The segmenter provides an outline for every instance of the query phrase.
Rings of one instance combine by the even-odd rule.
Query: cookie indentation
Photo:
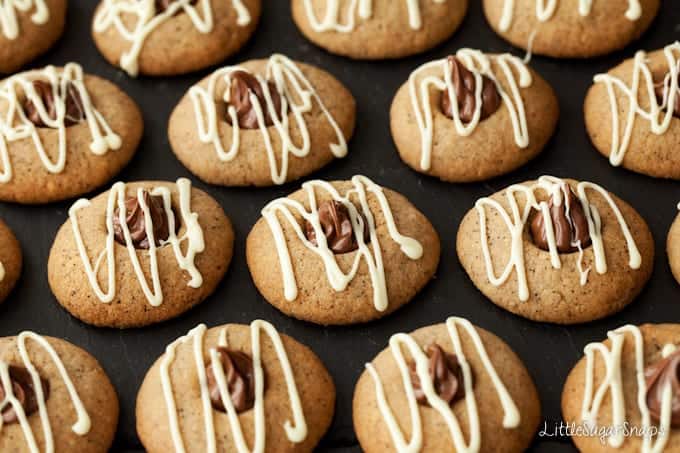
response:
[[[11,393],[21,407],[26,417],[31,415],[39,409],[36,393],[31,375],[26,368],[18,366],[9,366],[8,369],[9,378],[12,389]],[[20,420],[16,410],[13,405],[8,404],[0,411],[3,423],[7,424],[16,423]],[[45,401],[49,398],[49,382],[41,377],[40,381],[42,388],[43,397]],[[4,401],[9,396],[9,392],[5,392],[2,382],[0,380],[0,401]]]
[[[664,402],[664,393],[669,386],[670,388],[672,401],[671,408],[671,425],[676,428],[680,426],[680,404],[678,403],[680,394],[680,350],[677,350],[668,356],[652,364],[645,369],[645,375],[647,388],[646,397],[646,401],[652,418],[658,423],[661,421]]]
[[[153,196],[146,190],[142,190],[140,195],[126,198],[125,203],[125,219],[133,246],[138,249],[149,249],[149,236],[147,232],[147,221],[145,211],[148,210],[149,220],[153,230],[153,238],[156,246],[161,246],[169,237],[169,227],[167,219],[167,214],[164,205],[164,201],[162,196]],[[122,226],[119,206],[114,210],[113,221],[114,237],[117,242],[122,245],[126,245],[126,240],[124,230]]]
[[[343,254],[352,252],[358,249],[359,246],[356,238],[354,225],[348,208],[341,202],[334,200],[329,200],[321,204],[318,210],[319,222],[329,248],[336,254]],[[316,230],[311,222],[307,220],[305,223],[305,234],[307,238],[314,246],[318,246]],[[359,212],[357,218],[357,223],[363,230],[364,243],[368,243],[370,239],[367,223],[364,217]],[[358,223],[360,217],[362,223]]]
[[[244,129],[257,129],[260,125],[259,115],[261,115],[263,123],[268,127],[274,124],[273,117],[278,117],[282,112],[281,94],[277,89],[275,84],[270,81],[261,80],[250,73],[239,69],[230,75],[230,82],[228,106],[233,106],[240,127]],[[230,125],[233,121],[231,115],[227,114],[226,119]]]
[[[457,355],[445,352],[437,343],[431,343],[424,350],[425,353],[429,360],[428,365],[428,374],[437,396],[451,406],[452,405],[465,397],[465,391],[463,373]],[[419,404],[427,406],[430,405],[422,385],[416,368],[416,364],[412,363],[410,367],[410,374],[415,396]]]
[[[56,128],[45,123],[42,116],[46,113],[50,121],[58,121],[58,104],[52,84],[41,80],[34,80],[32,85],[37,95],[37,99],[28,98],[24,101],[23,108],[25,115],[34,125],[40,128]],[[69,81],[65,83],[67,84],[56,87],[58,97],[63,99],[64,118],[63,123],[65,127],[69,127],[79,123],[86,119],[85,109],[82,100],[78,91],[73,83]],[[41,115],[41,108],[45,112]],[[38,101],[41,105],[40,106],[34,101]]]
[[[452,97],[457,99],[457,108],[460,119],[465,123],[470,123],[474,119],[477,108],[477,83],[474,73],[469,70],[454,56],[448,56],[447,61],[451,70],[451,79],[453,91],[446,89],[443,93],[441,98],[440,107],[443,113],[452,120],[455,115],[454,110],[454,105],[451,101]],[[502,101],[495,83],[487,75],[482,75],[481,106],[479,121],[483,121],[494,113],[500,108]]]
[[[221,346],[216,348],[217,354],[225,379],[230,398],[237,413],[245,412],[253,408],[255,401],[255,383],[253,361],[249,355],[241,351],[231,349]],[[213,371],[214,363],[210,362],[206,367],[206,374],[211,403],[213,408],[219,411],[226,413],[227,411],[223,402],[220,388],[220,384]],[[263,385],[266,385],[266,380]]]

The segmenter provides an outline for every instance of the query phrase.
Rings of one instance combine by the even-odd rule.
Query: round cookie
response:
[[[589,90],[585,100],[584,108],[586,128],[593,144],[600,153],[609,158],[610,164],[655,177],[680,179],[680,158],[675,151],[680,144],[680,77],[677,72],[680,61],[680,42],[675,42],[660,50],[648,53],[641,51],[637,52],[634,58],[625,61],[605,74],[595,76],[595,82]],[[636,111],[631,115],[631,105]]]
[[[486,180],[509,172],[523,165],[540,153],[554,132],[559,115],[558,101],[550,85],[519,58],[508,54],[494,55],[471,49],[461,49],[454,55],[422,65],[411,74],[408,81],[399,89],[393,101],[390,115],[392,136],[403,161],[416,171],[451,182],[468,182]]]
[[[138,393],[136,410],[137,432],[146,450],[150,453],[173,451],[199,452],[212,451],[220,453],[255,450],[282,453],[311,453],[331,424],[335,403],[335,387],[331,377],[318,357],[308,348],[287,335],[280,335],[269,322],[258,320],[248,325],[231,324],[207,329],[205,325],[200,325],[167,347],[166,352],[149,370]]]
[[[205,182],[228,186],[270,186],[295,180],[310,174],[334,160],[347,155],[347,142],[355,131],[356,103],[350,92],[330,74],[313,66],[295,62],[280,54],[276,54],[265,60],[255,60],[218,70],[191,88],[171,114],[168,133],[171,146],[180,161],[193,173]]]
[[[15,75],[0,82],[0,200],[29,204],[47,203],[67,199],[93,190],[109,181],[131,160],[141,139],[143,124],[141,113],[134,101],[112,83],[96,76],[84,74],[79,64],[69,63],[63,68],[48,67]]]
[[[191,187],[190,180],[179,178],[176,183],[156,182],[116,183],[111,190],[90,200],[79,200],[69,209],[69,219],[60,229],[53,243],[48,262],[48,276],[51,289],[60,304],[74,316],[89,324],[121,328],[145,326],[178,316],[204,300],[214,291],[226,272],[232,258],[234,235],[231,224],[218,203],[205,192]]]
[[[61,36],[64,29],[67,6],[67,0],[5,0],[0,7],[0,74],[9,74],[15,72],[25,65],[50,49]]]
[[[667,253],[671,270],[676,280],[680,283],[680,213],[672,224],[667,237]]]
[[[536,54],[560,58],[588,58],[604,55],[621,49],[638,38],[648,29],[660,9],[660,0],[610,0],[606,1],[568,0],[552,0],[548,2],[536,0],[483,0],[482,4],[487,20],[496,33],[512,44]]]
[[[354,176],[351,181],[328,182],[317,180],[304,183],[302,189],[287,197],[271,201],[262,211],[263,217],[256,223],[247,238],[246,251],[248,266],[255,285],[266,300],[287,315],[322,325],[345,325],[371,321],[391,313],[411,300],[434,277],[440,257],[440,239],[427,218],[400,194],[379,186],[364,176]]]
[[[0,411],[3,422],[0,432],[0,452],[53,451],[57,452],[74,451],[85,453],[102,453],[108,451],[113,441],[118,421],[119,407],[117,395],[109,379],[95,358],[82,349],[62,339],[41,336],[32,332],[25,331],[16,336],[0,338]]]
[[[628,325],[609,332],[605,341],[591,343],[585,347],[585,357],[578,362],[570,373],[565,383],[562,395],[562,411],[565,422],[576,427],[579,431],[572,433],[572,439],[579,451],[585,453],[608,451],[638,452],[643,451],[662,451],[668,453],[680,453],[680,412],[675,402],[679,396],[676,382],[680,357],[680,324],[646,324],[639,327]],[[668,388],[670,398],[666,402],[663,394]],[[609,383],[605,382],[605,375],[611,373]]]
[[[332,2],[324,0],[291,0],[292,15],[297,26],[306,38],[329,52],[357,59],[380,59],[399,58],[423,52],[447,40],[459,27],[467,11],[469,0],[359,0]]]
[[[466,319],[451,317],[444,323],[421,328],[409,334],[397,334],[392,336],[389,347],[378,354],[362,374],[356,386],[353,401],[353,415],[355,431],[362,448],[366,453],[390,451],[404,451],[406,443],[412,446],[409,450],[423,453],[448,451],[521,452],[528,448],[539,424],[541,411],[539,397],[531,377],[521,361],[508,345],[492,333],[474,326]],[[475,408],[476,414],[472,415],[470,408]]]
[[[597,184],[543,176],[537,180],[513,185],[486,198],[481,198],[462,220],[457,237],[457,251],[460,262],[477,288],[496,305],[520,316],[536,321],[563,324],[583,323],[608,316],[619,311],[635,299],[651,276],[654,259],[654,242],[647,224],[632,207]]]
[[[15,286],[20,276],[22,268],[22,252],[18,241],[8,226],[0,219],[0,303],[6,300],[8,296]]]
[[[107,61],[125,71],[135,78],[139,73],[151,76],[168,76],[188,73],[200,70],[221,62],[241,49],[253,34],[258,24],[262,8],[262,0],[158,0],[154,2],[131,0],[102,0],[95,12],[92,27],[92,34],[97,47]],[[155,6],[155,14],[149,15],[147,9],[150,3]]]

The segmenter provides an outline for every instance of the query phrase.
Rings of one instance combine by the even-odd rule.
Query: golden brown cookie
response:
[[[300,30],[310,41],[332,53],[359,59],[378,59],[399,58],[423,52],[448,39],[458,29],[467,11],[469,0],[343,0],[332,2],[324,0],[291,0],[293,19]]]
[[[8,296],[16,284],[21,274],[23,257],[20,244],[8,226],[0,219],[0,303],[6,300]]]
[[[316,67],[295,62],[280,54],[276,54],[265,60],[255,60],[218,70],[191,88],[176,107],[170,119],[168,134],[172,148],[180,161],[194,174],[208,183],[229,186],[268,186],[292,181],[310,174],[334,160],[347,155],[347,143],[355,129],[356,103],[350,92],[330,74]]]
[[[508,345],[492,333],[474,326],[465,319],[451,317],[445,323],[425,327],[408,334],[396,334],[391,337],[389,346],[367,365],[356,386],[353,401],[354,426],[363,451],[367,453],[390,451],[404,451],[407,444],[411,446],[409,450],[423,453],[453,451],[508,452],[522,453],[528,447],[538,426],[541,412],[537,391],[531,377],[521,361]]]
[[[179,178],[176,183],[158,182],[116,183],[111,190],[90,200],[79,200],[69,209],[69,219],[60,229],[53,243],[48,262],[48,275],[51,289],[60,304],[74,316],[89,324],[122,328],[143,326],[163,321],[181,314],[206,299],[215,290],[228,268],[232,257],[234,234],[231,224],[218,203],[205,192],[191,187],[190,180]]]
[[[671,270],[676,280],[680,283],[680,213],[671,226],[667,238],[667,254]]]
[[[637,52],[634,58],[625,61],[605,74],[595,75],[595,82],[588,92],[584,105],[585,121],[589,136],[597,150],[609,159],[611,164],[654,177],[680,179],[680,157],[676,151],[680,143],[680,76],[678,72],[680,61],[680,43],[676,42],[660,50],[648,53],[641,51]]]
[[[290,337],[278,333],[269,322],[258,320],[248,325],[230,324],[209,329],[202,324],[171,344],[148,372],[138,393],[136,410],[138,435],[148,453],[160,453],[183,450],[187,453],[213,451],[220,453],[254,450],[281,453],[311,453],[329,427],[334,413],[335,387],[331,377],[318,357],[308,348]]]
[[[457,234],[457,250],[460,261],[475,286],[495,304],[515,314],[536,321],[563,324],[583,323],[608,316],[619,311],[634,300],[650,277],[653,269],[654,245],[652,236],[646,223],[632,207],[597,184],[544,176],[537,180],[513,185],[488,197],[478,200],[462,221]]]
[[[63,68],[48,67],[15,75],[1,82],[0,89],[0,200],[30,204],[45,203],[67,199],[93,190],[109,181],[130,161],[136,150],[142,135],[143,121],[140,110],[132,99],[110,82],[95,76],[84,74],[79,64],[69,63]]]
[[[461,49],[454,55],[424,64],[415,70],[397,93],[391,107],[391,125],[392,135],[402,160],[416,171],[451,182],[467,182],[484,180],[507,173],[521,166],[540,153],[555,130],[559,114],[558,102],[554,92],[547,82],[518,58],[509,54],[494,55],[471,49]]]
[[[96,45],[106,60],[135,77],[139,74],[154,76],[163,76],[183,74],[200,70],[218,63],[237,52],[248,40],[255,31],[261,14],[262,0],[158,0],[151,2],[132,0],[102,0],[95,12],[92,27],[92,34]],[[147,10],[150,4],[156,9],[150,14]]]
[[[62,35],[64,28],[67,5],[67,0],[5,0],[0,7],[0,74],[7,74],[15,72],[28,63],[49,50]]]
[[[560,58],[587,58],[603,55],[621,49],[638,38],[647,30],[658,12],[661,0],[549,0],[483,0],[482,4],[487,20],[496,33],[512,44],[537,54]]]
[[[366,322],[383,317],[410,301],[434,276],[440,257],[440,239],[427,218],[400,194],[379,186],[364,176],[354,176],[351,181],[328,182],[317,180],[304,183],[303,188],[287,197],[271,201],[262,211],[263,217],[254,226],[247,238],[246,250],[248,266],[255,285],[267,301],[289,316],[323,325],[342,325]]]
[[[680,362],[680,324],[646,324],[639,327],[628,325],[608,332],[606,341],[590,343],[585,348],[585,357],[578,362],[570,373],[565,383],[562,395],[562,411],[565,422],[575,427],[570,437],[582,453],[660,451],[671,453],[680,452],[680,411],[676,402],[680,396],[677,384],[678,366]],[[664,396],[668,390],[668,401]]]
[[[53,451],[62,452],[105,453],[111,447],[118,422],[119,408],[117,395],[109,379],[95,358],[85,351],[61,339],[41,336],[27,331],[16,336],[0,338],[0,416],[3,422],[0,431],[0,451],[7,452]]]

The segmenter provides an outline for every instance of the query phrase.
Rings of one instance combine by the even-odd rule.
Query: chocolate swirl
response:
[[[435,392],[442,400],[451,405],[465,397],[465,391],[464,380],[461,367],[455,354],[445,352],[440,346],[435,343],[431,343],[424,350],[429,360],[428,372],[433,384]],[[411,364],[410,374],[415,396],[419,404],[424,405],[429,405],[427,398],[422,388],[420,379],[417,373],[415,364]]]
[[[179,0],[155,0],[155,4],[156,14],[160,14],[166,11],[170,6],[172,4],[178,1]],[[194,5],[196,4],[198,0],[190,0],[189,3],[190,5]],[[181,10],[182,9],[178,10],[176,14],[180,14]]]
[[[150,245],[146,229],[146,223],[144,213],[137,196],[127,198],[125,202],[126,212],[126,221],[134,247],[138,249],[148,249]],[[169,226],[162,196],[151,196],[147,190],[143,190],[143,196],[144,202],[149,209],[156,246],[160,246],[162,242],[167,240],[169,236]],[[116,207],[113,217],[114,238],[120,245],[126,245],[123,229],[119,219],[119,209]]]
[[[39,408],[35,389],[31,375],[26,368],[15,366],[9,366],[9,374],[13,395],[18,401],[27,417],[36,412]],[[18,422],[18,416],[15,410],[11,404],[7,404],[1,414],[3,423],[9,424]],[[46,401],[49,397],[50,386],[47,380],[40,378],[44,400]],[[1,381],[0,383],[0,402],[6,398],[6,393]]]
[[[673,427],[680,427],[680,349],[666,358],[660,360],[647,367],[644,372],[645,376],[647,389],[646,402],[652,418],[659,423],[663,399],[663,392],[667,385],[671,386],[672,397],[671,410],[671,423]]]
[[[454,56],[449,56],[448,61],[451,68],[451,78],[457,101],[459,116],[462,122],[467,123],[472,122],[476,108],[476,82],[474,74],[470,71]],[[501,103],[501,99],[497,88],[494,82],[486,76],[482,75],[482,79],[483,83],[481,96],[482,104],[480,117],[480,121],[486,119],[499,109]],[[453,119],[453,107],[451,101],[452,94],[445,90],[441,98],[440,106],[443,113],[448,117]]]
[[[655,95],[659,104],[663,104],[664,100],[668,101],[670,93],[670,79],[667,84],[666,81],[668,74],[666,74],[662,80],[654,85]],[[673,115],[680,118],[680,90],[676,94],[674,105],[672,106],[673,110]]]
[[[84,121],[86,117],[84,108],[80,94],[73,83],[67,82],[66,87],[64,126],[69,127]],[[34,80],[33,87],[37,95],[42,101],[49,118],[52,120],[57,120],[56,102],[51,84],[41,80]],[[43,121],[34,102],[26,97],[23,105],[23,109],[27,119],[33,123],[37,127],[44,128],[48,127]]]
[[[561,253],[571,253],[577,251],[579,244],[583,249],[590,245],[591,241],[587,220],[581,203],[571,187],[565,182],[565,186],[561,189],[562,201],[559,205],[555,205],[554,194],[551,198],[548,205],[556,243],[557,250]],[[533,218],[531,222],[531,231],[534,243],[540,248],[549,251],[548,239],[544,221],[544,217],[540,211],[534,211]]]
[[[234,72],[230,75],[231,81],[229,100],[228,104],[235,108],[239,126],[244,129],[255,129],[259,127],[257,115],[253,104],[251,101],[251,94],[254,94],[261,108],[264,119],[264,123],[268,127],[274,124],[265,96],[263,88],[259,80],[253,74],[240,70]],[[275,112],[279,113],[281,110],[281,96],[274,83],[268,81],[267,84]],[[231,125],[231,116],[227,114],[227,120]]]
[[[254,406],[255,396],[255,383],[253,363],[252,358],[247,354],[243,352],[222,347],[218,347],[217,352],[223,368],[227,386],[232,402],[237,413],[241,413],[249,410]],[[213,366],[211,361],[206,367],[207,382],[211,401],[213,408],[222,412],[227,412],[223,403],[217,381],[213,371]]]
[[[357,250],[358,246],[348,208],[342,203],[334,200],[330,200],[321,203],[318,209],[319,220],[327,242],[328,247],[336,254],[344,254]],[[307,239],[313,244],[317,246],[316,233],[312,224],[308,220],[305,223],[305,232]],[[362,215],[364,230],[364,242],[368,242],[369,238],[368,223]]]

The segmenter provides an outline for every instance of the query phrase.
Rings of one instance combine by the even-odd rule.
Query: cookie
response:
[[[355,131],[356,103],[350,92],[330,74],[313,66],[295,62],[280,54],[275,54],[266,60],[255,60],[219,69],[190,89],[173,111],[169,123],[169,141],[179,160],[193,173],[205,182],[228,186],[269,186],[296,180],[347,154],[347,142]]]
[[[210,451],[218,453],[252,451],[286,453],[303,453],[312,451],[331,424],[335,402],[335,385],[323,364],[310,349],[290,337],[280,334],[268,321],[256,320],[249,325],[230,324],[208,329],[202,324],[168,346],[164,354],[149,370],[138,393],[136,410],[137,432],[148,453],[163,453],[168,451],[205,452]]]
[[[574,367],[566,380],[562,395],[562,411],[565,422],[573,426],[572,439],[579,451],[585,453],[608,451],[642,452],[649,451],[676,453],[680,451],[680,409],[676,402],[680,396],[677,381],[680,362],[680,324],[646,324],[641,326],[627,325],[609,332],[605,341],[588,344],[584,349],[585,355]]]
[[[424,64],[415,70],[397,93],[391,107],[391,125],[392,135],[402,160],[416,171],[451,182],[468,182],[486,180],[509,172],[523,165],[540,153],[554,132],[559,114],[558,102],[554,92],[546,81],[517,57],[507,54],[488,54],[472,49],[461,49],[454,55]]]
[[[153,1],[123,0],[101,0],[95,12],[92,25],[92,33],[96,46],[107,61],[135,77],[139,74],[154,76],[166,76],[184,74],[200,70],[221,62],[241,49],[255,31],[261,14],[262,0],[157,0]]]
[[[680,213],[671,226],[667,236],[667,254],[671,270],[676,280],[680,283]],[[680,203],[677,208],[680,209]]]
[[[631,206],[595,183],[542,176],[538,180],[513,185],[486,198],[481,198],[462,220],[457,237],[457,251],[460,262],[475,286],[496,305],[520,316],[536,321],[563,324],[583,323],[608,316],[619,311],[635,299],[651,276],[654,259],[654,242],[647,224]]]
[[[103,453],[108,451],[113,441],[118,421],[119,407],[117,395],[109,379],[95,358],[85,351],[62,339],[41,336],[27,330],[16,336],[0,338],[0,415],[2,422],[0,429],[0,452],[64,452]]]
[[[7,74],[15,72],[25,65],[50,49],[61,36],[64,29],[67,6],[67,0],[5,0],[0,7],[0,74]]]
[[[399,58],[423,52],[447,40],[459,27],[467,11],[469,0],[344,0],[331,2],[324,0],[291,0],[292,15],[297,26],[304,36],[315,44],[332,53],[358,59],[382,59]]]
[[[522,452],[527,449],[538,427],[541,411],[537,390],[526,368],[511,348],[495,335],[472,324],[463,318],[451,317],[444,323],[421,328],[409,334],[399,333],[390,337],[389,346],[367,365],[356,386],[353,401],[353,416],[355,430],[363,451],[367,453],[390,451],[435,452],[453,451],[508,452]]]
[[[648,53],[641,51],[637,52],[634,58],[625,61],[605,74],[596,75],[586,97],[584,106],[586,129],[595,148],[610,161],[613,166],[622,166],[627,169],[654,177],[680,179],[680,157],[675,151],[680,144],[680,77],[678,69],[680,65],[680,42],[675,42],[660,50]]]
[[[344,325],[366,322],[383,317],[410,301],[434,276],[440,258],[440,240],[431,223],[402,195],[379,186],[364,176],[354,176],[351,181],[328,182],[317,180],[304,183],[302,189],[285,198],[274,200],[264,207],[261,218],[248,235],[246,246],[247,263],[255,285],[266,300],[282,312],[295,318],[323,325]]]
[[[22,267],[22,252],[18,241],[8,226],[0,219],[0,303],[7,299],[8,296],[16,284],[20,276]]]
[[[111,190],[90,200],[80,199],[69,210],[69,219],[59,230],[53,244],[48,261],[48,276],[51,289],[60,304],[74,316],[89,324],[119,328],[138,327],[160,322],[179,315],[206,299],[214,291],[226,272],[232,258],[234,235],[231,224],[218,203],[206,193],[192,187],[189,179],[179,178],[176,183],[158,182],[115,183]]]
[[[606,1],[578,0],[551,0],[547,2],[540,0],[483,0],[482,4],[487,20],[496,33],[512,44],[536,54],[560,58],[588,58],[608,54],[621,49],[640,37],[649,27],[659,11],[661,0],[610,0]]]
[[[73,62],[62,68],[48,66],[43,69],[20,73],[0,82],[0,200],[29,204],[46,203],[67,199],[93,190],[109,181],[131,160],[141,139],[143,127],[141,112],[133,100],[112,83],[96,76],[84,74],[82,67]]]

